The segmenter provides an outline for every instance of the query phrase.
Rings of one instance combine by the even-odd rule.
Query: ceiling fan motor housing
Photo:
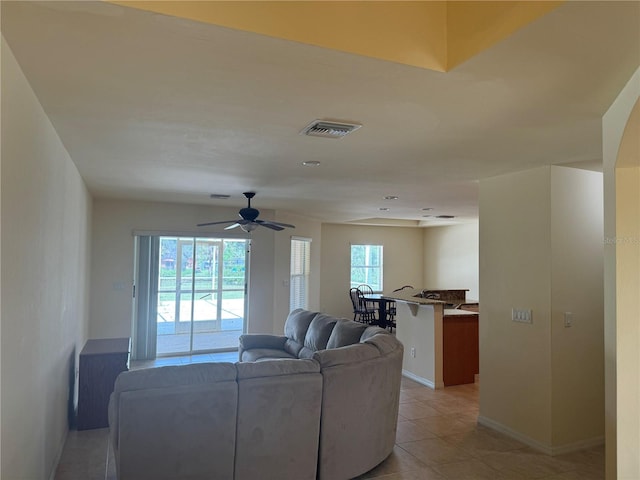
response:
[[[239,215],[244,219],[250,221],[255,221],[259,214],[259,210],[249,207],[245,207],[247,208],[243,208],[239,211]]]

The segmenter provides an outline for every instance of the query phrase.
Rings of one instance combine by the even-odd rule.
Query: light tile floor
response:
[[[526,479],[563,480],[604,480],[604,446],[596,447],[573,453],[552,457],[539,453],[523,444],[491,429],[477,424],[479,385],[465,385],[433,390],[403,377],[396,443],[393,453],[380,465],[357,479],[398,480],[521,480]],[[108,451],[108,429],[70,431],[54,480],[115,480],[114,462]],[[185,357],[163,358],[150,363],[132,362],[132,369],[174,364],[215,361],[237,361],[237,352],[228,352]]]

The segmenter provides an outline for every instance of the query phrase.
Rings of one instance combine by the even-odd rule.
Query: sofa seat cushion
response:
[[[326,348],[331,349],[359,343],[362,335],[366,329],[367,325],[351,321],[345,320],[343,321],[338,321],[335,326],[328,341]]]
[[[240,360],[243,362],[253,362],[262,360],[267,359],[295,359],[296,357],[284,350],[279,349],[263,348],[257,348],[245,351],[244,351]]]

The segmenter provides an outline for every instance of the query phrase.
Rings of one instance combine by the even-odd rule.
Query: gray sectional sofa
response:
[[[285,335],[243,335],[240,339],[239,362],[195,364],[124,372],[118,377],[109,405],[110,440],[115,455],[118,480],[269,480],[347,480],[372,469],[391,453],[394,445],[398,410],[403,346],[384,329],[305,310],[294,310],[285,323]]]

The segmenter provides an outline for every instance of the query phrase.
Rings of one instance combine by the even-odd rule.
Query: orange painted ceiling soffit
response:
[[[423,68],[445,72],[505,38],[523,26],[554,9],[563,1],[520,2],[502,1],[483,2],[469,1],[228,1],[109,1],[112,3],[157,13],[226,27]]]

